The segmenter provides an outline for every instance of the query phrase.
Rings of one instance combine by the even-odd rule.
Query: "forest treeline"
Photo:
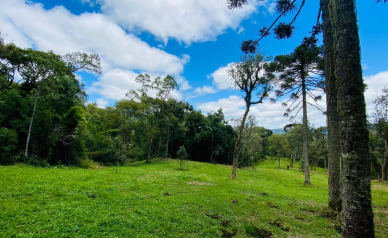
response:
[[[126,98],[115,102],[113,106],[99,108],[95,103],[87,104],[87,95],[84,90],[84,86],[76,77],[75,72],[82,71],[101,74],[99,55],[76,52],[61,57],[53,52],[45,52],[20,48],[11,43],[6,45],[2,40],[0,51],[1,66],[0,85],[0,164],[26,163],[39,166],[60,165],[91,166],[96,162],[103,165],[123,164],[130,161],[150,160],[154,158],[176,158],[179,147],[184,146],[190,160],[224,164],[232,164],[234,149],[241,124],[241,118],[226,120],[222,109],[205,115],[200,111],[195,110],[190,104],[171,97],[171,92],[179,87],[172,76],[151,78],[148,74],[140,75],[135,79],[141,86],[141,89],[129,91]],[[256,125],[256,118],[249,116],[244,122],[244,127],[238,153],[238,167],[253,166],[261,159],[271,156],[276,159],[290,158],[290,166],[301,159],[300,168],[303,172],[303,124],[291,124],[285,127],[285,134],[273,134],[271,130]],[[310,124],[308,138],[310,169],[317,167],[327,168],[328,153],[327,148],[327,127],[314,128]],[[372,162],[372,176],[381,178],[382,159],[385,154],[385,145],[383,137],[378,135],[375,126],[370,125],[370,143]]]

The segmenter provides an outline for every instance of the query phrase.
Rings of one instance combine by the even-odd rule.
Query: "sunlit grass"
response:
[[[323,170],[311,173],[312,186],[303,186],[304,176],[297,168],[285,169],[286,161],[282,161],[282,169],[277,169],[277,161],[273,160],[262,163],[254,168],[238,169],[237,180],[230,180],[231,168],[227,166],[193,162],[188,162],[184,171],[179,170],[179,164],[174,160],[155,160],[149,164],[141,162],[119,167],[117,174],[115,166],[97,170],[88,170],[76,168],[38,168],[26,166],[14,166],[0,167],[0,237],[165,237],[218,237],[222,235],[221,229],[231,232],[237,228],[236,237],[250,237],[255,227],[271,232],[273,237],[297,236],[302,237],[340,237],[338,230],[338,221],[334,218],[323,218],[321,212],[327,205],[327,176]],[[386,229],[388,225],[388,185],[373,182],[373,202],[376,213],[381,212],[381,216],[375,215],[377,237],[388,237]],[[231,222],[226,226],[220,225],[224,221]],[[274,225],[277,219],[280,227]]]

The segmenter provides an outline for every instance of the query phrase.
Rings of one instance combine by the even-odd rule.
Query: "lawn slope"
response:
[[[259,165],[254,169],[238,169],[237,180],[230,180],[231,168],[227,166],[193,162],[188,162],[185,171],[178,170],[179,166],[175,160],[155,160],[149,164],[141,162],[120,167],[116,173],[116,167],[107,167],[97,170],[88,170],[77,168],[38,168],[21,165],[0,167],[0,237],[220,237],[235,233],[235,237],[259,237],[265,235],[275,237],[340,237],[338,220],[324,210],[327,202],[327,176],[322,172],[312,172],[311,177],[312,186],[303,186],[304,175],[295,168],[289,170],[276,168],[278,161],[268,161]],[[373,182],[373,204],[377,237],[388,237],[388,185]]]

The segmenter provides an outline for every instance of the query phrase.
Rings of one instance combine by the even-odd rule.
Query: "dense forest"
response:
[[[136,80],[142,85],[141,89],[129,91],[126,99],[119,100],[112,106],[100,108],[94,103],[86,104],[87,97],[82,83],[77,80],[75,72],[80,71],[101,73],[99,55],[76,52],[61,57],[53,52],[43,52],[30,49],[22,49],[11,43],[7,44],[1,42],[0,54],[1,62],[1,83],[0,132],[1,164],[25,163],[39,166],[60,165],[86,166],[107,165],[125,164],[127,162],[145,160],[150,163],[153,158],[177,158],[177,152],[182,145],[187,152],[189,160],[213,163],[232,164],[234,148],[241,125],[242,118],[227,120],[221,110],[205,115],[186,102],[180,101],[171,97],[171,91],[179,87],[172,76],[152,78],[146,74],[138,76]],[[285,134],[274,134],[271,130],[257,126],[257,119],[250,115],[245,121],[238,153],[238,167],[251,167],[266,156],[272,156],[280,159],[284,157],[290,158],[290,167],[297,161],[303,160],[303,124],[294,123],[284,127]],[[316,128],[309,125],[308,141],[310,165],[311,171],[316,167],[328,168],[327,129],[323,127]],[[380,123],[369,123],[373,178],[381,178],[381,169],[385,152],[384,134],[380,133],[384,117],[380,115]],[[289,75],[293,73],[288,69],[275,80],[284,82],[277,94],[284,94],[295,89],[299,92],[300,82],[290,82]],[[282,65],[276,62],[286,61],[295,55],[276,57],[273,62],[280,73]],[[386,105],[386,96],[382,95],[378,105]],[[291,99],[297,102],[301,95],[292,94]],[[291,113],[290,109],[285,110],[286,117]],[[303,45],[295,50],[300,53]],[[317,56],[318,51],[314,49]]]

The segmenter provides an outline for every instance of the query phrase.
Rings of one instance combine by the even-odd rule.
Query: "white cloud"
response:
[[[84,13],[76,16],[61,6],[56,7],[50,10],[45,10],[41,4],[33,3],[30,2],[26,3],[22,0],[2,0],[0,11],[0,31],[7,33],[7,40],[15,40],[15,44],[22,47],[33,47],[39,50],[54,50],[55,53],[62,54],[77,51],[87,52],[90,53],[94,52],[99,54],[102,60],[103,71],[106,71],[113,68],[121,68],[151,72],[178,74],[183,71],[184,64],[189,61],[189,56],[185,55],[180,58],[176,56],[169,54],[160,49],[152,47],[135,36],[126,32],[105,15],[94,13]]]
[[[119,100],[124,98],[126,93],[130,90],[135,90],[140,88],[140,85],[134,79],[139,75],[131,71],[116,69],[117,70],[112,70],[105,73],[99,78],[99,81],[93,83],[91,88],[87,88],[87,93],[97,93],[106,98],[110,99]]]
[[[194,90],[194,94],[195,93],[199,95],[211,94],[216,92],[216,91],[213,87],[209,86],[205,86],[207,85],[203,86],[202,88],[198,87]]]
[[[245,104],[244,100],[240,97],[236,95],[232,95],[231,97],[219,99],[218,101],[214,101],[203,103],[198,104],[197,107],[200,110],[206,113],[215,112],[219,109],[222,108],[224,113],[226,117],[230,119],[231,118],[240,117],[243,115],[245,108]]]
[[[272,15],[275,13],[276,9],[276,3],[271,3],[269,4],[267,9],[269,14]]]
[[[369,116],[371,116],[374,110],[374,106],[373,102],[376,97],[382,94],[382,91],[381,91],[384,87],[388,87],[388,69],[387,71],[383,71],[378,73],[374,75],[365,76],[364,79],[364,83],[367,84],[367,89],[365,93],[365,99],[367,107],[367,112]]]
[[[255,116],[257,121],[258,125],[271,129],[283,128],[287,124],[291,123],[289,117],[285,117],[283,116],[287,108],[281,105],[289,99],[285,98],[276,103],[272,103],[268,100],[264,101],[262,104],[258,104],[251,106],[249,114]],[[203,113],[216,112],[220,108],[222,108],[226,119],[238,118],[242,117],[245,111],[245,103],[241,96],[233,95],[232,96],[215,101],[197,104],[197,108],[200,109]],[[308,115],[310,122],[316,126],[326,126],[326,116],[320,111],[311,106],[308,106]],[[324,97],[323,99],[317,103],[324,108],[326,102]],[[301,122],[302,115],[300,111],[296,120]],[[312,104],[313,100],[308,99]]]
[[[245,30],[246,29],[242,26],[241,25],[238,29],[237,35],[238,34],[240,34],[244,32]]]
[[[143,0],[98,0],[101,6],[102,12],[109,16],[125,28],[131,31],[142,32],[144,31],[149,32],[159,39],[166,43],[171,37],[180,42],[190,44],[193,42],[203,42],[215,39],[219,35],[224,33],[227,28],[237,29],[241,21],[247,18],[257,10],[259,6],[270,7],[270,1],[252,0],[250,4],[241,9],[231,11],[227,7],[226,1],[219,0]]]
[[[186,91],[192,88],[189,84],[189,83],[184,77],[180,76],[176,77],[175,78],[179,86],[179,90],[182,91]]]
[[[214,72],[210,75],[207,77],[213,79],[213,85],[215,85],[217,89],[229,89],[233,88],[234,84],[232,79],[229,75],[228,73],[228,69],[232,63],[229,63],[227,66],[223,67],[221,67]]]
[[[92,7],[96,5],[96,1],[94,0],[80,0],[82,4],[87,4]]]
[[[140,74],[126,70],[117,69],[106,72],[99,79],[99,81],[93,82],[92,86],[86,89],[88,94],[97,93],[104,97],[108,99],[119,100],[125,98],[127,93],[131,90],[135,90],[140,89],[141,85],[135,81],[136,77]],[[171,97],[178,99],[183,99],[183,95],[181,91],[173,90],[171,93]],[[152,90],[148,91],[149,96],[156,97],[156,91]],[[185,83],[188,82],[180,78],[181,79],[176,81]],[[158,75],[150,75],[151,79],[154,79]],[[182,88],[186,88],[183,84]]]
[[[92,13],[84,13],[80,15],[74,15],[63,7],[59,6],[49,10],[44,9],[43,5],[19,0],[2,0],[0,11],[0,32],[5,35],[7,42],[12,41],[21,48],[33,48],[44,51],[51,50],[62,55],[66,53],[78,51],[90,53],[96,53],[100,55],[102,62],[103,75],[99,77],[99,81],[93,82],[92,87],[87,88],[87,93],[98,93],[107,99],[121,100],[129,90],[139,88],[134,79],[138,75],[132,71],[146,72],[152,75],[165,75],[170,74],[175,76],[183,92],[191,88],[187,80],[180,75],[183,71],[184,66],[191,58],[187,55],[177,57],[155,47],[151,47],[133,34],[127,33],[108,17],[102,14]],[[171,94],[177,98],[182,98],[182,92],[175,91]],[[92,3],[96,1],[83,0],[83,3]],[[100,98],[101,106],[103,101]]]
[[[82,76],[78,74],[75,75],[75,76],[77,80],[81,83],[84,83]]]
[[[270,129],[283,128],[285,125],[290,123],[289,118],[283,116],[287,108],[287,107],[282,106],[282,103],[288,101],[287,96],[274,104],[267,100],[260,104],[255,105],[251,107],[249,115],[252,115],[256,117],[258,125],[263,126]],[[201,110],[205,113],[214,112],[221,108],[222,108],[227,119],[242,117],[245,110],[245,103],[241,97],[234,95],[227,98],[220,99],[216,101],[197,104],[197,108]],[[386,71],[380,72],[374,75],[365,76],[364,81],[368,86],[365,93],[365,97],[367,108],[367,112],[370,117],[373,112],[374,108],[373,100],[379,95],[381,95],[381,91],[386,85],[388,88],[388,70]],[[308,105],[308,116],[310,123],[317,127],[322,126],[326,126],[326,117],[322,113],[314,107]],[[318,101],[318,104],[326,111],[326,98],[323,94],[322,100]],[[294,119],[299,122],[302,122],[302,112],[299,112],[298,116]],[[308,102],[314,103],[312,99],[308,97]],[[314,94],[319,95],[319,92]],[[295,115],[295,112],[290,114]]]
[[[98,98],[96,101],[98,107],[102,108],[106,108],[107,104],[108,106],[109,101],[103,98]]]

